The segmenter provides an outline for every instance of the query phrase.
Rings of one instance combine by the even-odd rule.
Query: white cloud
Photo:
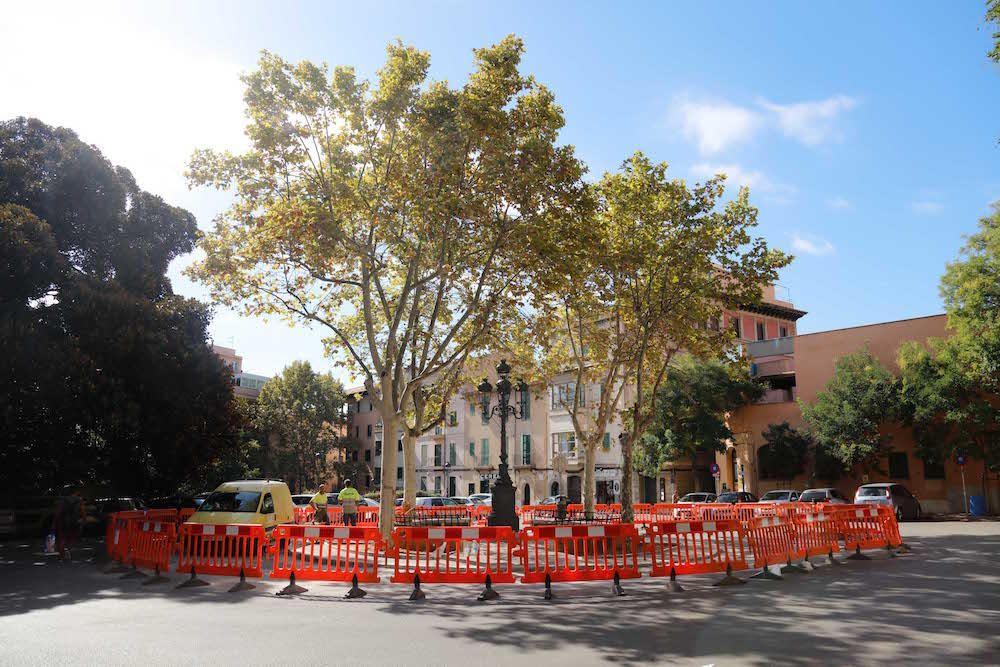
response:
[[[696,142],[701,153],[706,154],[714,154],[736,144],[743,143],[751,139],[760,126],[760,119],[757,113],[750,109],[727,103],[699,102],[684,98],[678,98],[673,104],[673,114],[679,123],[685,138]]]
[[[835,248],[831,242],[825,239],[813,236],[807,236],[796,233],[792,235],[792,246],[793,250],[800,253],[818,256],[828,255],[835,252]]]
[[[834,197],[826,201],[828,207],[835,210],[848,210],[852,208],[851,202],[845,198],[841,197]]]
[[[919,215],[923,215],[932,216],[941,214],[945,208],[940,202],[929,200],[920,200],[911,203],[910,206],[912,212]]]
[[[784,105],[761,100],[759,105],[772,114],[774,120],[782,133],[808,146],[816,146],[837,138],[836,119],[842,112],[852,110],[858,102],[850,96],[838,95],[824,100],[801,102]]]
[[[774,203],[784,204],[790,202],[796,191],[793,186],[774,180],[761,171],[753,169],[746,169],[737,164],[719,164],[699,163],[692,166],[690,171],[695,179],[704,180],[719,174],[725,174],[727,178],[727,185],[734,190],[739,187],[744,186],[750,188],[751,194],[758,193],[764,198]]]

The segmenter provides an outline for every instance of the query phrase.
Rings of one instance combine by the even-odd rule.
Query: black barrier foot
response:
[[[786,561],[786,565],[780,569],[780,574],[782,575],[803,573],[805,569],[791,562],[790,555]]]
[[[761,571],[751,576],[750,579],[757,579],[779,581],[783,580],[783,577],[772,572],[769,566],[765,563]]]
[[[809,561],[808,553],[804,558],[803,562],[799,566],[803,571],[803,572],[807,573],[811,572],[815,570],[815,566]]]
[[[546,574],[544,585],[545,585],[544,600],[551,600],[555,597],[552,592],[551,579],[550,575]]]
[[[681,586],[677,580],[676,569],[672,567],[670,573],[670,577],[667,586],[667,591],[676,593],[680,592],[684,592],[685,589]]]
[[[293,571],[290,575],[289,584],[284,588],[275,594],[279,596],[288,596],[295,595],[308,591],[304,587],[298,586],[295,582],[295,575]]]
[[[158,584],[163,583],[170,580],[166,577],[162,576],[158,564],[154,570],[154,575],[141,584],[145,586]]]
[[[120,579],[146,578],[148,576],[137,569],[134,563],[128,572],[128,573],[121,576]]]
[[[737,577],[732,574],[732,569],[731,564],[727,563],[726,574],[724,578],[712,585],[715,586],[728,586],[744,584],[746,583],[746,581]]]
[[[477,598],[478,601],[485,601],[498,600],[500,597],[499,593],[493,589],[491,576],[487,575],[485,579],[485,586],[484,590]]]
[[[625,596],[626,594],[621,585],[620,575],[617,569],[614,573],[614,582],[612,587],[612,591],[613,595],[618,596]]]
[[[896,548],[899,553],[908,553],[912,550],[910,546],[905,543],[901,542]]]
[[[856,548],[855,553],[848,557],[847,560],[860,561],[866,561],[871,558],[861,552],[860,545],[857,545]]]
[[[346,599],[358,599],[366,596],[367,592],[359,587],[357,576],[356,574],[352,576],[352,586],[348,593],[343,597]]]
[[[210,583],[197,578],[194,566],[192,565],[189,579],[176,586],[175,589],[179,589],[193,587],[208,586]]]
[[[411,601],[422,601],[426,599],[425,593],[422,590],[420,586],[420,581],[419,574],[416,574],[414,578],[414,588],[410,595],[408,599]]]
[[[889,558],[896,558],[896,554],[893,552],[891,544],[887,542],[886,545],[886,551]]]
[[[842,563],[834,557],[833,549],[831,548],[828,553],[828,560],[831,565],[838,566],[842,565]]]
[[[246,581],[244,569],[241,566],[240,575],[240,580],[227,591],[231,593],[254,589],[255,585]]]

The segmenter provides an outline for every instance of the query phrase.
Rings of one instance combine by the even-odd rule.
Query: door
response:
[[[522,505],[527,506],[531,504],[531,493],[529,484],[525,484],[523,488],[522,501]]]
[[[453,477],[449,477],[448,490],[448,496],[457,496],[457,482],[456,478],[452,476]]]
[[[468,495],[470,496],[475,494],[475,483],[469,483],[468,486]]]
[[[570,475],[567,480],[567,494],[569,499],[569,503],[574,504],[578,504],[582,502],[581,497],[582,488],[581,477],[578,475]]]

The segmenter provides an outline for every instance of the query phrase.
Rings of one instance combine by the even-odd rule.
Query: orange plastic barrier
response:
[[[401,507],[396,509],[395,525],[414,527],[429,526],[472,526],[475,522],[475,516],[471,506],[457,506],[432,507],[420,506],[405,509]]]
[[[178,523],[182,523],[190,519],[197,510],[196,508],[183,508],[178,511]]]
[[[275,543],[271,550],[273,556],[271,578],[287,578],[293,573],[297,579],[309,580],[350,581],[356,575],[359,582],[376,583],[380,581],[378,573],[378,562],[381,539],[378,529],[370,527],[351,527],[288,525],[278,525],[273,532]]]
[[[605,525],[537,526],[522,529],[520,535],[520,553],[524,570],[522,582],[527,583],[543,582],[547,574],[554,581],[585,581],[613,579],[616,572],[623,579],[639,577],[637,552],[639,544],[638,532],[633,524],[609,524]]]
[[[175,543],[175,533],[176,527],[173,521],[162,522],[149,520],[142,521],[136,520],[135,524],[137,528],[133,538],[132,563],[137,567],[143,567],[152,569],[158,567],[160,571],[165,572],[169,570],[170,562]]]
[[[844,505],[838,512],[837,517],[840,530],[843,535],[845,550],[852,551],[856,549],[872,549],[886,547],[888,537],[885,533],[885,523],[881,517],[877,506]]]
[[[694,505],[694,510],[697,514],[698,521],[724,521],[741,520],[737,504],[721,503],[703,503]]]
[[[763,517],[751,521],[747,530],[748,543],[753,556],[753,568],[761,568],[767,565],[775,565],[784,563],[790,560],[798,560],[806,554],[800,550],[796,543],[795,530],[790,519],[782,517]]]
[[[308,505],[302,506],[296,505],[293,510],[294,523],[299,524],[310,523],[313,519],[315,511],[312,507]]]
[[[246,576],[261,577],[263,573],[263,550],[267,537],[263,526],[255,524],[224,524],[216,525],[192,523],[188,522],[181,525],[179,547],[178,572],[188,572],[193,567],[198,574],[239,575],[242,569]]]
[[[790,518],[793,529],[795,545],[798,552],[804,556],[826,555],[832,552],[840,552],[839,531],[839,525],[834,516],[820,510],[812,513],[797,513]]]
[[[144,517],[144,511],[125,511],[112,514],[108,519],[106,535],[106,549],[109,556],[122,562],[126,562],[130,556],[132,536],[136,522]]]
[[[903,543],[899,530],[898,522],[895,513],[891,507],[887,506],[878,506],[878,511],[883,523],[883,533],[889,544],[893,548],[901,546]]]
[[[169,508],[167,509],[153,509],[145,510],[144,517],[147,521],[159,522],[163,523],[172,522],[176,524],[178,517],[178,509]]]
[[[412,583],[418,573],[422,583],[483,583],[488,574],[493,583],[514,583],[512,550],[515,544],[515,535],[509,526],[490,527],[401,527],[393,529],[393,537],[396,547],[394,558],[394,572],[390,580],[394,583]]]
[[[650,524],[647,536],[652,552],[651,576],[669,576],[673,570],[678,574],[691,574],[726,571],[728,566],[735,570],[748,569],[743,544],[744,531],[740,522],[736,520],[715,521],[673,521]]]

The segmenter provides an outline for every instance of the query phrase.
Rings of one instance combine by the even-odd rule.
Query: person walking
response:
[[[347,479],[338,495],[338,499],[342,507],[343,522],[345,526],[349,525],[356,526],[358,517],[358,507],[361,497],[357,490],[351,485],[351,480]]]
[[[324,483],[320,485],[318,492],[312,498],[309,504],[313,507],[314,511],[313,523],[319,523],[327,525],[331,523],[327,511],[328,505],[327,484]]]

